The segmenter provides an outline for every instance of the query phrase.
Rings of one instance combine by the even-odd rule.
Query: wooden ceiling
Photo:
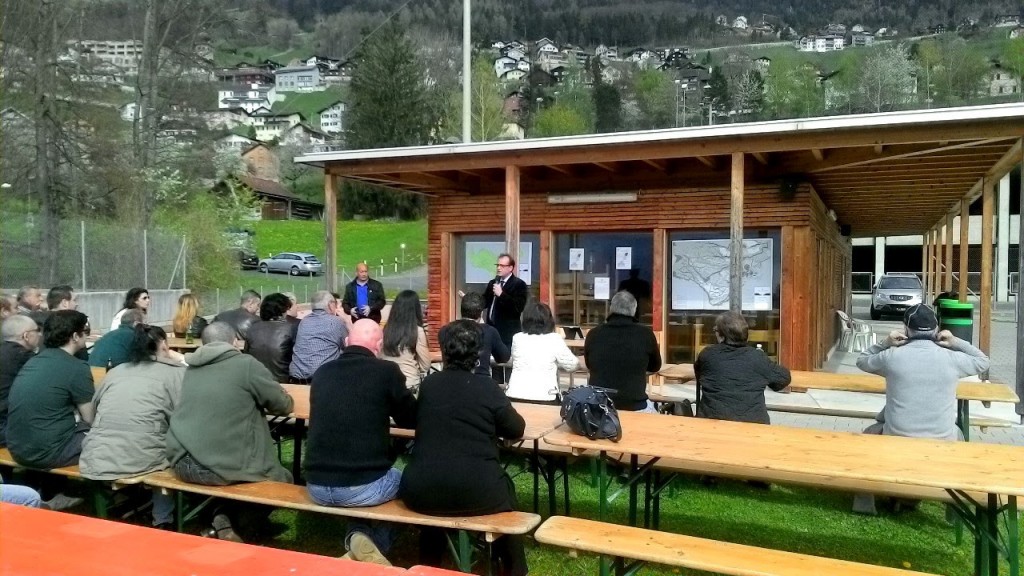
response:
[[[311,155],[298,160],[323,166],[334,175],[426,195],[461,194],[504,194],[506,166],[519,166],[522,194],[665,189],[719,189],[729,194],[731,155],[737,151],[746,154],[746,181],[750,184],[810,182],[841,224],[849,224],[855,237],[921,234],[940,220],[965,197],[974,198],[980,194],[982,178],[997,179],[1023,160],[1020,140],[1024,133],[1024,105],[1015,105],[1009,115],[1005,104],[989,117],[981,108],[956,109],[940,115],[917,114],[909,121],[879,122],[887,115],[870,115],[846,124],[828,119],[810,120],[789,130],[775,130],[779,123],[732,125],[725,132],[717,126],[600,137],[528,141],[489,146],[419,148],[405,157],[392,151],[335,154],[333,158]]]

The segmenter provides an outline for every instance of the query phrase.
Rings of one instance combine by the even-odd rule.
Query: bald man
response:
[[[26,362],[35,354],[40,342],[41,332],[36,322],[28,316],[14,315],[5,319],[0,327],[0,336],[4,340],[0,345],[0,448],[6,445],[5,437],[8,412],[8,398],[10,389],[17,375]]]
[[[386,303],[385,293],[381,283],[369,277],[368,266],[364,263],[359,263],[356,269],[356,278],[346,285],[345,293],[342,302],[344,312],[350,315],[353,321],[365,318],[371,319],[379,324],[381,320],[381,311]]]
[[[413,429],[416,423],[416,400],[405,385],[405,378],[397,364],[378,358],[383,342],[382,328],[370,318],[354,322],[342,356],[322,365],[313,377],[310,394],[309,438],[304,461],[309,495],[317,504],[343,507],[376,505],[396,498],[401,476],[390,450],[390,418],[399,427]],[[348,524],[345,545],[352,559],[390,566],[385,556],[394,537],[391,525],[353,520]]]

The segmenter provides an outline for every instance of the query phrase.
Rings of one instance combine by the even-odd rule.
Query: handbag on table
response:
[[[617,443],[622,438],[622,429],[618,414],[614,404],[604,389],[591,386],[579,386],[568,390],[563,396],[560,414],[563,420],[574,433],[584,436],[592,440],[599,439],[609,439]]]

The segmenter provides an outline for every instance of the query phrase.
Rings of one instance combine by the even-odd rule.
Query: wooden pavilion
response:
[[[642,319],[659,335],[668,361],[686,362],[711,340],[710,321],[722,308],[742,309],[752,324],[752,337],[791,369],[819,368],[838,340],[840,327],[835,310],[850,310],[851,238],[924,234],[925,246],[922,267],[929,301],[940,291],[956,289],[966,298],[967,241],[960,243],[958,286],[952,268],[954,218],[959,216],[960,238],[967,238],[968,206],[980,196],[983,204],[980,348],[989,350],[992,286],[993,186],[1022,159],[1024,104],[988,106],[833,117],[571,137],[308,154],[295,161],[324,167],[328,283],[336,286],[336,222],[339,178],[376,184],[427,196],[430,283],[428,323],[433,330],[458,316],[457,290],[479,290],[491,276],[495,246],[519,258],[519,270],[530,276],[531,294],[552,306],[560,324],[595,324],[607,309],[606,291],[625,285],[629,268],[650,288]],[[631,260],[615,262],[628,252]]]

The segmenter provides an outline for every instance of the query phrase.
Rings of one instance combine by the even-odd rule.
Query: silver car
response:
[[[914,274],[910,273],[900,274],[883,274],[873,289],[870,308],[870,316],[872,320],[880,320],[884,314],[901,315],[910,307],[923,302],[924,296],[924,290],[921,280]]]
[[[283,252],[259,261],[259,271],[263,273],[276,272],[281,272],[288,273],[294,276],[303,275],[308,275],[313,276],[322,273],[322,265],[315,255],[310,253],[292,252]]]

